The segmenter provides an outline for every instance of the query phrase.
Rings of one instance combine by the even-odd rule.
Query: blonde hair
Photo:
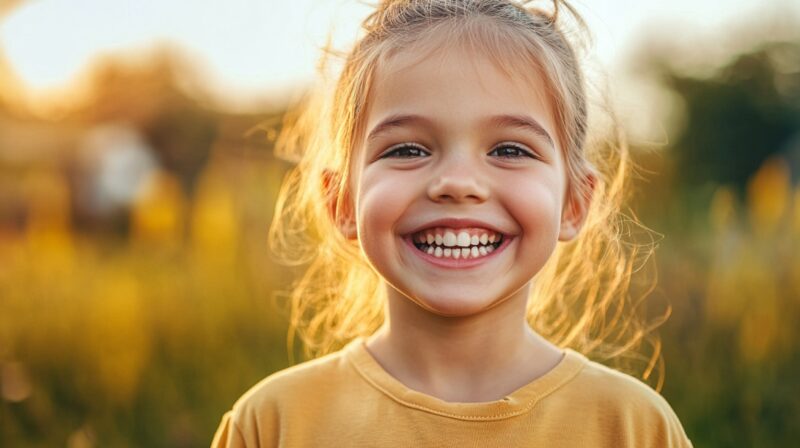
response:
[[[324,81],[331,56],[344,56],[344,64],[333,87],[322,82],[302,107],[288,114],[276,146],[276,155],[298,163],[285,179],[277,201],[275,217],[270,229],[270,247],[284,264],[306,267],[289,292],[290,318],[288,346],[291,356],[296,335],[303,343],[305,356],[316,357],[336,350],[354,338],[372,334],[384,321],[386,295],[379,275],[371,268],[357,243],[344,237],[336,225],[347,202],[350,158],[364,125],[364,116],[376,67],[395,51],[422,44],[429,33],[446,33],[449,42],[461,39],[484,48],[500,68],[523,76],[536,75],[544,80],[555,119],[560,125],[556,136],[563,149],[570,195],[589,195],[588,174],[593,172],[597,180],[588,215],[580,234],[572,241],[559,245],[535,279],[526,315],[532,328],[559,346],[572,348],[594,358],[646,361],[642,376],[646,380],[657,365],[663,370],[659,341],[649,331],[666,319],[648,325],[635,315],[639,304],[629,296],[633,274],[653,251],[655,246],[622,239],[632,226],[644,227],[620,212],[628,193],[633,166],[620,131],[587,145],[588,114],[587,99],[579,61],[560,24],[565,11],[580,30],[586,27],[577,12],[565,1],[553,0],[551,12],[508,0],[384,0],[363,23],[364,35],[347,54],[338,54],[329,48],[320,69]],[[650,341],[654,351],[648,358],[636,353],[643,341]],[[617,368],[633,370],[619,361]]]

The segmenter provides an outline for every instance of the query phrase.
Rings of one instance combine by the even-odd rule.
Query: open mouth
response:
[[[500,247],[504,241],[506,237],[501,233],[485,229],[465,229],[431,228],[411,235],[414,246],[421,251],[436,258],[451,259],[475,259],[487,256]]]

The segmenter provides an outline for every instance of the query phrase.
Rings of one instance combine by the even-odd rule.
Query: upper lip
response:
[[[422,224],[411,231],[410,234],[414,234],[423,230],[438,227],[444,227],[456,229],[472,227],[475,228],[483,228],[506,235],[506,233],[492,225],[483,221],[467,218],[442,218]]]

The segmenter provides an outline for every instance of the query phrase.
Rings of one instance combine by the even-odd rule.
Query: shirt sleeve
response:
[[[223,416],[220,424],[215,434],[210,448],[246,448],[247,446],[244,438],[239,428],[238,428],[233,420],[233,411],[228,411]]]
[[[661,414],[656,434],[657,434],[656,440],[653,446],[657,447],[684,448],[693,448],[693,444],[687,435],[679,419],[674,411],[664,399],[659,400],[662,405],[661,410]]]

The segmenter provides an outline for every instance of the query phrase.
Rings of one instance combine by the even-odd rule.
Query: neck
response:
[[[385,324],[367,340],[367,347],[373,356],[390,374],[410,388],[448,401],[461,402],[477,402],[498,400],[543,374],[557,364],[561,357],[561,351],[530,328],[525,318],[528,292],[527,286],[496,306],[469,316],[445,317],[426,310],[399,293],[389,294],[388,313]]]

